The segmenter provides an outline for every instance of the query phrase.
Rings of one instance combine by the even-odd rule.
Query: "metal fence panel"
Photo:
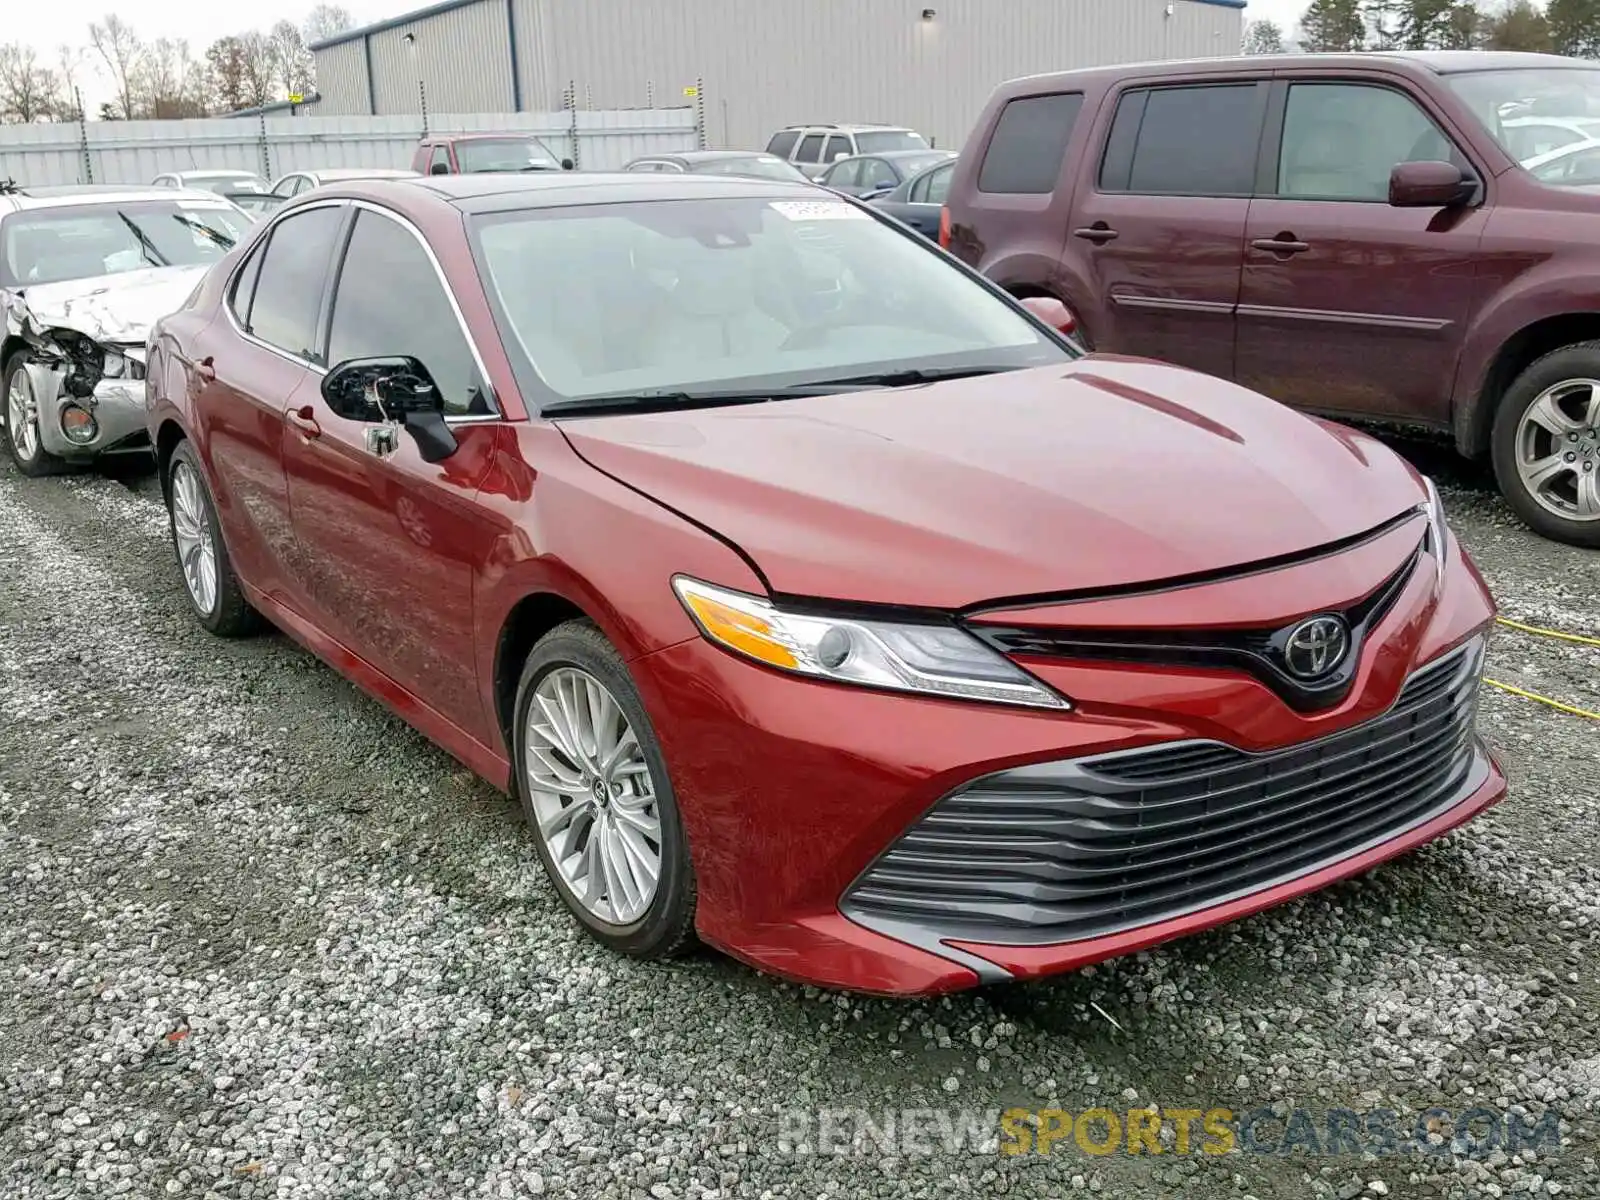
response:
[[[349,167],[408,168],[424,127],[418,114],[388,116],[299,116],[175,121],[96,122],[0,126],[0,177],[25,185],[96,183],[146,184],[165,171],[205,169],[251,170],[275,177],[289,171]],[[696,114],[692,108],[615,111],[429,114],[426,127],[432,131],[511,131],[535,133],[559,156],[572,156],[584,170],[612,169],[639,155],[693,149],[697,143]]]

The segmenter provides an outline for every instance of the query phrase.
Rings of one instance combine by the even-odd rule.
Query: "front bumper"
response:
[[[704,940],[761,969],[802,982],[890,995],[931,994],[1072,969],[1228,921],[1325,886],[1438,837],[1503,798],[1506,781],[1471,729],[1478,668],[1462,666],[1465,649],[1490,626],[1494,608],[1481,579],[1452,541],[1441,584],[1426,557],[1363,644],[1350,689],[1341,701],[1317,712],[1298,711],[1249,673],[1148,664],[1027,664],[1076,701],[1069,714],[893,695],[795,679],[733,657],[696,638],[630,663],[656,727],[688,832],[699,888],[698,930]],[[1089,790],[1086,771],[1120,753],[1149,767],[1162,756],[1190,755],[1202,781],[1229,777],[1238,806],[1212,812],[1193,795],[1126,778]],[[1139,833],[1153,795],[1189,822],[1174,840]],[[999,812],[1017,796],[996,781],[1033,789],[1026,805]],[[1334,569],[1325,562],[1306,567],[1305,578]],[[1083,869],[1097,850],[1103,872]],[[1098,825],[1073,829],[1087,811]],[[941,821],[955,837],[938,845]],[[1261,788],[1275,770],[1282,786]]]
[[[101,378],[89,397],[74,397],[63,390],[64,372],[48,364],[30,363],[28,369],[35,399],[41,444],[51,454],[68,459],[87,459],[106,454],[148,450],[149,444],[145,421],[145,381],[141,378]],[[95,434],[92,439],[80,442],[68,439],[62,428],[62,412],[67,405],[75,405],[89,412],[94,418]]]

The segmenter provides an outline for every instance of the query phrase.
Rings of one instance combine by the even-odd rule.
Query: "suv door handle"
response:
[[[1115,239],[1119,236],[1118,231],[1111,228],[1102,220],[1091,226],[1074,230],[1074,236],[1090,241],[1096,244],[1103,244]]]
[[[320,437],[321,431],[320,426],[315,418],[313,409],[309,404],[296,410],[290,410],[286,415],[287,421],[298,430],[302,437],[309,439]]]
[[[1292,235],[1279,235],[1279,238],[1254,240],[1251,244],[1254,249],[1270,252],[1279,255],[1287,255],[1305,252],[1311,249],[1308,243],[1294,240]]]

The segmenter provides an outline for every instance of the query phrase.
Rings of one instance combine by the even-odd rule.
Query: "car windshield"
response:
[[[1508,153],[1522,164],[1562,146],[1600,137],[1600,69],[1550,68],[1546,69],[1476,71],[1445,76],[1448,83]],[[1558,184],[1567,180],[1549,180]]]
[[[696,393],[743,393],[762,398],[790,389],[833,384],[867,386],[880,375],[981,373],[1067,362],[1076,353],[920,239],[905,235],[844,200],[741,197],[532,209],[481,215],[472,224],[474,247],[506,342],[513,350],[522,386],[540,405],[605,397],[644,402],[693,398]]]
[[[784,160],[770,156],[757,156],[711,159],[695,163],[692,168],[695,173],[743,176],[791,181],[805,178],[803,174]]]
[[[23,287],[116,274],[153,267],[208,264],[221,258],[250,227],[250,217],[220,201],[156,200],[114,204],[72,205],[15,212],[0,222],[0,285]]]
[[[474,139],[458,141],[455,147],[457,159],[461,173],[512,172],[546,169],[560,169],[560,162],[537,138],[508,138],[504,139]]]
[[[855,138],[859,154],[875,154],[896,151],[926,149],[929,145],[921,135],[910,131],[901,130],[897,131],[874,131],[858,132]]]

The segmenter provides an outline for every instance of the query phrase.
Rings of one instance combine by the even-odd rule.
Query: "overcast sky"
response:
[[[250,9],[217,0],[5,0],[6,15],[0,23],[0,41],[19,41],[33,46],[50,66],[57,63],[58,47],[65,43],[81,50],[88,48],[88,25],[113,9],[147,41],[162,37],[187,40],[197,58],[214,39],[249,28],[249,12],[259,13],[260,28],[284,16],[300,25],[316,0],[292,0],[283,8],[271,3]],[[1250,0],[1245,19],[1271,19],[1280,24],[1291,37],[1308,0]],[[362,23],[388,18],[422,6],[429,0],[344,0],[343,5]],[[84,90],[86,108],[91,112],[113,95],[92,52],[87,52],[76,82]]]

